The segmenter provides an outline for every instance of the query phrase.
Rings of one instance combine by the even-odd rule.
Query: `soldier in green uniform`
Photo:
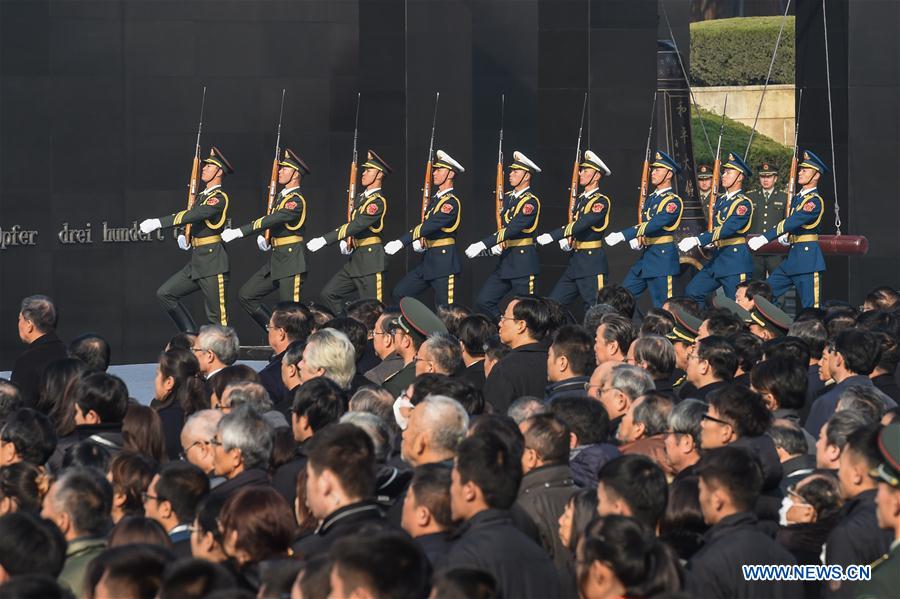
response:
[[[875,501],[877,518],[880,527],[893,532],[894,539],[887,554],[871,564],[871,580],[858,582],[855,587],[855,596],[859,599],[881,599],[898,596],[900,592],[900,422],[895,422],[880,429],[877,445],[882,459],[881,464],[870,472],[870,476],[878,481],[878,488]]]
[[[415,379],[416,362],[415,357],[422,343],[431,335],[435,333],[447,333],[446,327],[436,315],[420,301],[412,297],[403,297],[399,303],[401,315],[390,325],[388,333],[392,336],[400,354],[404,356],[404,366],[397,372],[385,379],[383,386],[396,398],[405,392],[407,388]]]
[[[788,198],[785,191],[779,191],[775,189],[778,178],[778,171],[771,162],[765,161],[760,164],[758,173],[760,188],[746,193],[747,197],[752,201],[754,208],[751,226],[748,232],[748,237],[752,235],[761,234],[774,227],[785,217],[785,209]],[[763,280],[777,268],[785,257],[777,255],[753,255],[754,270],[753,275],[754,280]]]
[[[299,302],[303,276],[306,272],[303,232],[306,218],[306,201],[299,191],[301,179],[310,173],[308,166],[294,151],[287,148],[279,164],[278,181],[283,187],[274,202],[270,213],[238,228],[222,231],[222,239],[226,243],[254,232],[259,232],[257,243],[261,251],[271,252],[269,261],[256,272],[241,288],[238,295],[241,306],[266,331],[272,313],[263,302],[264,297],[278,289],[280,301],[290,301]],[[262,232],[268,229],[271,237],[268,242]]]
[[[227,307],[227,290],[229,278],[229,259],[220,235],[226,222],[229,199],[221,188],[224,177],[234,173],[234,169],[218,148],[212,147],[208,158],[204,160],[201,176],[206,188],[198,194],[192,208],[157,218],[146,219],[140,225],[141,232],[148,233],[161,228],[191,226],[191,240],[187,241],[185,234],[179,235],[178,241],[180,249],[192,251],[190,262],[157,289],[157,297],[178,328],[184,332],[197,330],[193,318],[179,300],[199,290],[203,293],[208,323],[228,326]]]
[[[366,162],[361,165],[362,171],[360,183],[366,189],[355,198],[349,221],[323,236],[312,239],[307,244],[307,249],[312,252],[339,241],[342,253],[350,256],[349,260],[329,281],[322,290],[322,297],[326,305],[336,314],[343,310],[345,302],[356,293],[359,298],[373,298],[383,301],[383,275],[386,259],[380,235],[387,209],[387,200],[381,192],[383,177],[392,172],[391,167],[373,151],[369,150]]]
[[[709,216],[709,203],[713,180],[713,173],[710,165],[705,163],[698,165],[696,173],[700,203],[704,217],[704,222],[708,222]]]

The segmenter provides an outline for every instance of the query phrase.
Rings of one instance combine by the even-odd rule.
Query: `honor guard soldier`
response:
[[[817,191],[817,184],[822,174],[827,173],[828,169],[819,157],[807,150],[803,152],[796,180],[802,190],[791,200],[790,215],[763,234],[752,238],[747,244],[754,252],[767,243],[786,236],[790,249],[787,257],[770,275],[767,280],[775,297],[783,296],[791,286],[795,287],[802,307],[818,307],[820,302],[821,274],[825,269],[824,257],[818,243],[818,233],[824,208],[824,201]]]
[[[413,297],[431,287],[435,293],[435,305],[454,303],[454,290],[461,267],[455,243],[461,216],[461,202],[454,192],[455,176],[465,171],[462,165],[443,150],[438,150],[432,166],[432,181],[438,191],[430,198],[424,218],[421,223],[401,237],[384,245],[387,255],[393,255],[406,245],[412,244],[414,250],[425,254],[420,264],[405,275],[395,288],[392,295],[395,303],[408,296]]]
[[[465,252],[468,257],[473,258],[490,248],[491,254],[500,255],[500,262],[484,284],[476,300],[476,310],[495,318],[500,316],[499,303],[508,292],[517,295],[532,295],[535,290],[535,280],[540,268],[537,252],[532,235],[538,226],[540,213],[540,199],[529,190],[533,175],[542,172],[540,168],[520,151],[514,151],[513,162],[509,167],[508,180],[513,190],[505,194],[504,202],[500,212],[501,228],[478,242],[471,244]]]
[[[687,252],[698,246],[714,245],[715,249],[710,260],[692,279],[685,290],[687,296],[702,305],[706,300],[708,295],[720,286],[724,288],[725,295],[733,300],[735,296],[736,286],[749,278],[753,270],[752,257],[747,247],[745,233],[749,230],[753,212],[753,204],[742,190],[743,181],[752,174],[745,162],[736,154],[730,152],[722,167],[722,187],[727,191],[717,198],[714,207],[714,220],[712,232],[706,231],[697,236],[684,239],[677,245],[682,252]]]
[[[538,244],[545,245],[557,240],[562,249],[571,253],[568,266],[562,277],[555,285],[549,297],[567,306],[579,295],[587,307],[596,303],[597,293],[603,286],[608,270],[607,258],[602,248],[602,234],[608,225],[611,203],[609,198],[598,191],[601,178],[609,176],[612,172],[594,152],[586,150],[579,171],[579,182],[583,190],[572,210],[572,220],[568,224],[537,237]]]
[[[708,222],[709,212],[709,201],[712,187],[713,171],[710,165],[705,163],[699,165],[696,172],[700,203],[703,213],[705,222]]]
[[[680,272],[679,256],[674,241],[674,233],[680,224],[683,208],[683,201],[672,189],[672,178],[682,170],[670,156],[658,150],[651,166],[650,178],[655,190],[645,201],[640,223],[625,230],[607,235],[605,240],[608,245],[613,246],[623,241],[629,241],[633,250],[644,249],[641,257],[629,271],[621,285],[637,298],[645,289],[649,291],[654,307],[660,307],[672,294],[673,277]]]
[[[880,464],[869,472],[869,476],[877,481],[877,491],[875,500],[877,520],[880,528],[888,530],[893,536],[888,553],[871,564],[871,579],[857,583],[854,589],[856,597],[860,599],[879,599],[896,596],[900,587],[900,423],[896,421],[881,428],[877,438],[877,445],[880,457]]]
[[[382,293],[383,273],[385,269],[385,255],[380,234],[383,228],[387,207],[387,200],[381,192],[384,175],[392,173],[391,167],[373,151],[368,150],[366,162],[362,164],[361,185],[366,189],[356,197],[348,222],[321,237],[314,238],[308,242],[307,247],[312,253],[339,240],[342,254],[349,255],[349,260],[326,284],[322,291],[322,297],[327,306],[336,314],[342,312],[346,301],[356,293],[360,299],[369,298],[383,300]]]
[[[273,203],[270,213],[238,228],[222,231],[222,238],[226,243],[254,232],[260,232],[256,239],[259,249],[264,252],[271,252],[269,260],[240,289],[238,295],[240,304],[257,324],[264,329],[268,328],[271,312],[263,302],[264,297],[278,289],[280,301],[290,301],[299,302],[303,276],[307,272],[303,242],[303,233],[306,216],[306,201],[299,191],[301,179],[310,173],[308,166],[294,151],[287,149],[279,162],[278,183],[284,187]],[[268,242],[263,232],[267,230],[270,236]]]
[[[754,204],[754,213],[750,229],[747,233],[753,235],[763,234],[778,223],[785,216],[785,208],[788,200],[786,191],[779,191],[775,189],[778,178],[778,172],[771,162],[765,161],[760,165],[758,173],[760,189],[751,191],[746,194]],[[763,281],[783,261],[783,257],[778,255],[770,255],[762,256],[753,256],[754,268],[753,279]]]
[[[221,187],[224,177],[234,173],[234,169],[218,148],[212,147],[208,158],[203,161],[201,179],[205,184],[205,189],[197,195],[193,207],[167,216],[144,220],[140,225],[141,232],[148,233],[161,228],[192,226],[190,243],[184,233],[180,234],[178,240],[179,248],[192,251],[190,263],[165,282],[157,291],[157,297],[181,332],[195,332],[197,328],[192,317],[180,300],[200,289],[204,296],[208,323],[228,325],[226,300],[229,275],[229,259],[220,235],[226,222],[229,199]]]

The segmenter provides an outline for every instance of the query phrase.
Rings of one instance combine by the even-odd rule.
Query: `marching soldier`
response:
[[[709,201],[712,188],[713,178],[713,172],[710,165],[705,163],[699,165],[696,172],[700,203],[703,213],[705,222],[708,222],[709,214]]]
[[[788,200],[786,192],[775,189],[778,178],[777,169],[769,162],[764,162],[760,165],[758,173],[760,189],[748,192],[747,196],[754,204],[754,213],[751,226],[748,233],[754,235],[763,233],[775,226],[784,217],[786,204]],[[757,280],[763,280],[776,269],[783,260],[783,256],[773,255],[753,256],[754,269],[753,278]]]
[[[645,201],[641,221],[638,225],[607,235],[605,241],[610,247],[627,240],[634,250],[645,248],[639,260],[629,271],[622,285],[637,298],[645,289],[649,291],[654,307],[660,307],[673,293],[672,289],[673,277],[680,272],[679,256],[674,241],[674,233],[680,224],[683,208],[683,200],[672,191],[672,178],[682,170],[670,156],[658,150],[651,166],[650,178],[655,190]]]
[[[579,183],[583,189],[573,209],[572,222],[537,237],[538,244],[545,245],[557,240],[562,250],[571,252],[568,268],[548,296],[564,305],[569,305],[579,294],[587,307],[595,303],[598,290],[602,288],[608,271],[607,259],[602,247],[602,233],[608,226],[611,202],[609,198],[598,191],[601,178],[611,175],[611,171],[594,152],[586,150],[579,171]]]
[[[500,316],[499,303],[508,292],[517,295],[530,295],[534,293],[536,276],[540,267],[537,253],[532,235],[539,223],[540,199],[529,190],[533,175],[542,172],[540,168],[520,151],[514,151],[513,162],[509,167],[508,180],[513,190],[506,193],[500,215],[502,227],[482,240],[472,244],[466,250],[467,257],[473,258],[490,248],[491,254],[500,255],[500,262],[484,284],[476,300],[476,310],[496,318]]]
[[[712,244],[716,248],[710,260],[692,279],[685,290],[687,296],[702,305],[710,293],[720,286],[724,287],[725,295],[730,299],[734,299],[737,285],[749,277],[753,269],[752,257],[746,245],[745,233],[749,229],[754,209],[753,204],[742,191],[743,181],[752,174],[746,163],[737,154],[729,153],[726,161],[722,166],[722,186],[727,192],[717,198],[714,207],[714,227],[712,232],[705,231],[698,236],[685,238],[677,245],[682,252],[687,252],[697,246]]]
[[[350,256],[349,260],[329,281],[322,290],[322,297],[327,306],[335,313],[341,312],[347,299],[356,292],[360,298],[374,298],[382,301],[382,285],[385,266],[385,256],[382,240],[379,235],[383,228],[387,207],[387,200],[381,192],[383,177],[392,172],[391,167],[373,151],[368,150],[366,162],[362,164],[361,185],[366,189],[356,197],[349,221],[323,236],[312,239],[307,244],[307,249],[312,252],[339,241],[342,253]]]
[[[208,158],[203,161],[201,179],[205,184],[205,189],[197,195],[193,208],[166,216],[144,220],[140,225],[141,232],[148,233],[161,228],[192,226],[190,244],[183,233],[178,238],[179,248],[192,251],[190,262],[165,282],[157,291],[157,298],[181,332],[192,332],[198,330],[193,319],[180,300],[200,289],[204,296],[208,323],[228,325],[226,300],[229,277],[229,259],[220,235],[227,218],[228,197],[221,188],[224,177],[234,173],[234,169],[218,148],[212,147]]]
[[[254,321],[266,330],[272,313],[263,302],[264,297],[278,289],[280,301],[290,301],[299,302],[303,276],[307,272],[303,242],[303,234],[306,215],[306,201],[299,191],[301,179],[310,173],[308,166],[293,150],[286,149],[283,157],[279,162],[278,181],[283,187],[274,204],[270,213],[238,228],[223,230],[222,239],[226,243],[254,232],[261,232],[257,237],[257,245],[263,253],[271,251],[270,258],[239,290],[239,302]],[[270,230],[270,244],[266,239],[262,231]]]
[[[824,208],[824,201],[817,191],[817,184],[822,174],[829,172],[823,161],[809,150],[802,152],[803,159],[799,166],[797,181],[801,188],[800,192],[792,199],[789,216],[764,233],[749,240],[748,245],[754,252],[767,243],[786,235],[790,248],[787,258],[770,274],[767,280],[775,297],[783,296],[791,287],[795,287],[802,307],[818,307],[820,302],[821,274],[825,269],[824,257],[818,243],[818,232]]]
[[[435,293],[435,305],[453,303],[456,278],[461,268],[455,244],[455,237],[460,223],[461,205],[459,198],[454,193],[455,176],[466,171],[461,164],[444,151],[438,150],[432,166],[432,181],[438,190],[430,200],[423,221],[400,238],[385,244],[385,252],[391,256],[407,245],[412,244],[414,250],[425,254],[420,264],[405,275],[395,288],[392,295],[394,302],[399,303],[401,298],[417,296],[431,286]]]

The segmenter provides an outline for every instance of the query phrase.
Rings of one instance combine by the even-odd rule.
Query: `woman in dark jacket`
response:
[[[192,352],[184,349],[171,349],[164,352],[160,357],[154,382],[155,396],[150,405],[159,415],[164,429],[166,453],[170,460],[177,460],[182,451],[180,433],[186,418],[195,412],[209,407],[209,392],[199,368],[199,363]]]

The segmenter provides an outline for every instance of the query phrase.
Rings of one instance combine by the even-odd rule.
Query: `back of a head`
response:
[[[568,425],[570,432],[577,437],[578,445],[582,446],[607,442],[609,437],[609,417],[607,411],[600,402],[585,398],[560,398],[553,401],[550,407],[552,413]]]
[[[252,563],[285,556],[294,538],[296,523],[292,508],[286,499],[272,487],[250,485],[240,489],[227,498],[218,517],[223,535],[226,539],[235,532],[235,549],[244,552]]]
[[[311,331],[312,327],[312,316],[308,308],[302,304],[297,302],[280,302],[273,307],[271,319],[272,323],[275,327],[283,330],[287,338],[291,342],[305,342]]]
[[[436,307],[436,315],[446,327],[448,334],[456,338],[458,337],[458,331],[460,323],[466,318],[472,315],[472,310],[465,306],[458,304],[441,304]]]
[[[456,467],[459,473],[461,483],[473,482],[480,490],[488,507],[505,510],[510,508],[515,501],[522,476],[521,458],[515,455],[506,442],[493,432],[479,431],[462,441],[457,452]]]
[[[764,360],[756,364],[750,372],[751,387],[760,393],[767,393],[771,394],[781,409],[800,410],[805,404],[808,384],[807,367],[798,361],[790,360]]]
[[[552,414],[539,414],[526,419],[522,425],[526,449],[530,449],[536,452],[543,465],[560,464],[568,464],[569,458],[569,446],[570,432],[568,426],[562,421]]]
[[[635,424],[644,424],[644,436],[649,437],[665,433],[668,427],[668,418],[674,406],[674,401],[670,395],[655,391],[649,391],[640,397],[640,402],[635,405],[633,411],[633,420]]]
[[[101,372],[94,372],[78,379],[73,390],[73,399],[75,404],[85,417],[92,411],[97,414],[100,422],[104,424],[120,423],[124,418],[128,403],[128,390],[124,382],[118,377]]]
[[[338,541],[331,550],[332,564],[332,579],[337,578],[342,584],[345,596],[349,596],[357,589],[365,589],[369,596],[385,599],[403,599],[426,596],[428,592],[430,568],[427,558],[415,542],[407,536],[394,532],[385,531],[356,538],[345,538]]]
[[[738,360],[733,344],[724,337],[712,335],[698,341],[695,350],[699,359],[707,361],[716,379],[728,382],[732,380],[738,365]]]
[[[273,409],[273,403],[266,389],[262,384],[254,382],[240,382],[231,384],[226,387],[228,398],[226,403],[233,409],[242,406],[247,406],[262,414]],[[220,400],[225,399],[220,397]]]
[[[236,584],[234,577],[224,566],[205,560],[193,558],[185,558],[170,564],[166,567],[159,593],[159,599],[202,599],[214,591],[233,588]]]
[[[551,345],[554,355],[558,357],[563,356],[567,359],[570,371],[573,376],[582,376],[587,375],[593,370],[594,362],[593,338],[581,325],[564,325],[557,330]]]
[[[20,306],[20,313],[24,319],[32,323],[37,330],[42,333],[47,333],[56,329],[58,316],[54,302],[50,297],[43,295],[33,295],[23,299]]]
[[[355,373],[356,352],[349,338],[342,332],[334,329],[324,328],[310,335],[303,355],[308,367],[314,370],[319,369],[324,370],[324,376],[334,381],[341,389],[348,389]]]
[[[461,350],[458,340],[447,333],[434,333],[424,342],[427,347],[427,351],[429,358],[433,361],[435,369],[439,372],[452,376],[456,375],[463,370],[464,366]]]
[[[889,286],[881,286],[874,289],[866,295],[864,304],[870,306],[874,309],[883,310],[893,310],[900,306],[900,292]]]
[[[606,564],[624,589],[623,597],[650,597],[682,589],[683,574],[674,551],[655,537],[654,532],[634,519],[624,516],[610,515],[595,519],[588,526],[583,543],[583,560],[586,568],[598,561]]]
[[[729,384],[711,392],[707,398],[709,404],[716,409],[720,418],[727,420],[732,426],[738,437],[757,437],[763,435],[771,424],[772,416],[759,394],[741,385]]]
[[[743,323],[740,318],[730,311],[726,309],[712,308],[706,313],[706,325],[710,336],[717,336],[731,339],[745,328]]]
[[[129,515],[120,519],[112,529],[108,537],[108,547],[117,547],[136,544],[146,544],[159,546],[171,551],[173,547],[171,539],[166,530],[158,521],[142,515]]]
[[[863,413],[847,410],[842,411],[837,411],[831,416],[823,427],[825,431],[827,445],[833,446],[843,450],[846,445],[848,437],[857,430],[872,423]]]
[[[468,354],[473,357],[479,357],[484,355],[484,346],[490,336],[496,334],[497,328],[496,324],[485,316],[480,314],[474,314],[465,318],[459,323],[457,331],[458,337],[463,347]]]
[[[614,307],[604,303],[598,303],[589,307],[585,312],[582,324],[592,337],[595,338],[597,329],[604,316],[610,314],[614,314],[619,315],[619,313]]]
[[[237,360],[240,345],[238,337],[235,330],[231,327],[214,324],[202,325],[199,331],[197,342],[198,347],[202,348],[211,352],[216,356],[219,361],[227,366],[234,364]]]
[[[652,308],[645,314],[639,330],[639,337],[651,335],[666,337],[666,335],[670,334],[676,322],[673,316],[666,310],[659,308]]]
[[[664,337],[657,335],[646,335],[637,338],[634,342],[634,357],[636,362],[645,364],[645,368],[652,378],[657,380],[671,377],[676,365],[676,359],[674,347],[670,341]]]
[[[598,479],[607,493],[614,494],[616,498],[626,503],[633,517],[654,531],[665,510],[668,496],[667,480],[661,468],[646,456],[634,454],[629,454],[611,460],[600,469]]]
[[[828,340],[827,331],[822,321],[812,320],[794,322],[789,329],[787,337],[781,338],[782,340],[795,339],[802,341],[808,356],[804,362],[803,355],[797,355],[796,359],[807,364],[810,358],[817,360],[822,358],[821,357]]]
[[[759,296],[771,302],[775,300],[771,286],[768,282],[759,280],[750,280],[746,284],[745,294],[748,300],[752,300]]]
[[[482,433],[489,433],[494,435],[502,442],[503,442],[516,460],[520,460],[524,451],[524,436],[516,423],[510,418],[506,416],[495,414],[485,414],[471,421],[468,436],[472,436]]]
[[[768,360],[791,360],[800,363],[806,367],[809,363],[811,357],[815,359],[821,358],[821,353],[824,349],[826,340],[823,336],[819,353],[818,358],[813,355],[811,347],[808,341],[798,336],[788,336],[777,338],[763,342],[763,359]]]
[[[853,411],[863,416],[870,422],[876,422],[880,420],[889,404],[890,398],[883,392],[873,385],[862,384],[848,386],[842,391],[836,407],[836,411],[842,411],[846,410]]]
[[[753,367],[762,357],[763,349],[763,343],[760,338],[746,330],[738,333],[731,339],[736,355],[738,362],[738,367],[744,372],[749,372]]]
[[[353,346],[354,352],[354,356],[357,360],[365,350],[368,339],[368,332],[364,324],[355,319],[348,317],[340,317],[330,320],[322,329],[331,329],[345,334]]]
[[[869,424],[854,431],[847,436],[846,444],[844,448],[844,452],[849,452],[858,460],[862,460],[865,467],[866,472],[877,467],[882,461],[882,455],[878,443],[878,434],[880,429],[880,425],[876,423],[874,424]]]
[[[485,403],[482,391],[464,379],[429,373],[416,378],[414,390],[414,397],[410,400],[416,405],[420,404],[419,397],[423,400],[427,397],[433,395],[439,395],[452,398],[462,405],[466,412],[473,415],[483,413]],[[429,380],[427,385],[420,385],[420,379]]]
[[[4,424],[12,413],[25,406],[19,389],[17,385],[6,379],[0,378],[0,427]]]
[[[730,445],[712,450],[704,454],[697,466],[695,473],[707,486],[723,490],[730,498],[734,508],[738,511],[748,511],[752,510],[762,489],[763,483],[763,475],[762,468],[756,455],[747,449]]]
[[[441,395],[430,395],[422,402],[416,406],[417,414],[420,430],[428,433],[430,443],[435,451],[454,453],[462,439],[466,436],[470,420],[463,406],[457,400]]]
[[[836,353],[840,353],[843,358],[845,366],[851,373],[868,376],[875,368],[880,358],[881,345],[877,337],[872,332],[852,329],[847,329],[839,333],[834,337],[832,342]]]
[[[56,576],[40,575],[22,575],[9,579],[0,586],[0,596],[4,599],[76,599],[69,589],[57,581]]]
[[[378,416],[374,414],[366,412],[347,412],[338,420],[342,423],[348,423],[356,426],[363,430],[370,438],[373,444],[374,454],[376,463],[382,464],[386,462],[392,449],[391,444],[392,438],[390,430],[387,424]]]
[[[364,298],[352,302],[345,310],[346,315],[362,323],[370,334],[373,331],[378,320],[384,312],[385,307],[383,303],[376,299],[372,298]]]
[[[90,333],[76,338],[69,344],[68,353],[70,357],[80,359],[92,370],[104,372],[109,368],[111,357],[111,349],[109,343],[102,337],[96,334]]]
[[[101,573],[93,589],[93,594],[98,594],[97,589],[102,584],[105,588],[106,596],[134,599],[153,599],[157,594],[162,583],[164,572],[169,563],[174,562],[174,557],[170,551],[156,545],[140,544],[131,544],[107,549],[96,558],[95,564]]]
[[[806,454],[810,448],[802,429],[793,422],[786,420],[777,420],[769,429],[768,434],[772,439],[776,449],[780,449],[785,452],[788,456],[796,456]]]
[[[632,319],[634,315],[636,303],[635,297],[625,288],[620,285],[606,285],[598,291],[596,304],[606,304],[612,306],[619,314],[628,319]]]
[[[41,574],[54,577],[58,576],[66,559],[66,540],[55,524],[34,514],[22,511],[8,513],[0,518],[0,567],[11,577],[29,574]]]
[[[236,448],[240,450],[245,469],[267,469],[273,448],[273,433],[269,424],[255,411],[246,407],[241,407],[223,416],[218,425],[217,429],[220,436],[223,450],[228,451]]]
[[[516,302],[513,308],[513,317],[517,320],[524,321],[529,335],[533,340],[540,341],[545,337],[551,324],[551,315],[547,303],[542,299],[535,297],[516,297]]]
[[[344,391],[332,380],[326,377],[318,377],[305,382],[295,390],[293,396],[292,411],[298,418],[302,416],[306,418],[308,426],[315,432],[330,424],[337,422],[345,410],[346,397]]]
[[[212,391],[218,398],[222,398],[225,390],[228,386],[239,383],[246,382],[261,383],[260,375],[253,369],[245,364],[235,364],[226,367],[219,371],[212,380]]]
[[[177,518],[180,523],[192,523],[195,517],[198,503],[209,491],[210,487],[209,480],[205,473],[198,467],[186,461],[175,461],[166,464],[161,468],[156,486],[157,502],[169,501]]]
[[[56,434],[50,421],[44,414],[29,408],[22,408],[12,414],[0,430],[0,441],[12,444],[18,457],[22,460],[42,467],[48,460],[56,448],[57,442]]]
[[[618,314],[609,314],[602,318],[600,324],[603,325],[603,332],[604,340],[608,342],[617,341],[619,350],[623,355],[626,354],[631,344],[636,337],[636,331],[631,320]]]
[[[543,400],[537,397],[531,396],[523,396],[513,401],[507,410],[506,415],[518,424],[520,424],[534,415],[546,413],[549,411]]]
[[[855,327],[857,318],[859,313],[856,309],[848,305],[833,305],[826,308],[826,313],[823,320],[828,333],[829,338],[833,339],[841,332]]]
[[[619,363],[613,366],[609,378],[609,386],[620,391],[626,395],[632,400],[654,389],[655,385],[651,376],[647,371],[640,367],[624,363]]]
[[[409,489],[414,495],[416,504],[428,508],[436,523],[445,528],[450,528],[453,524],[450,502],[450,492],[452,468],[443,463],[431,463],[421,465],[415,468]]]
[[[315,472],[320,474],[327,469],[337,478],[347,496],[352,499],[359,500],[371,497],[375,488],[375,464],[374,447],[370,437],[360,428],[352,424],[338,423],[326,427],[316,433],[305,447],[310,466]]]
[[[690,435],[693,439],[695,447],[700,447],[700,439],[703,416],[708,412],[708,404],[701,400],[689,398],[681,401],[674,406],[668,418],[668,428],[671,433],[678,434]]]
[[[433,582],[431,599],[495,599],[500,596],[496,581],[492,575],[486,571],[473,568],[455,568],[442,571],[436,574]]]
[[[55,500],[57,509],[68,514],[72,528],[78,536],[102,536],[109,526],[113,495],[112,487],[102,473],[92,468],[73,468],[64,470],[62,474],[56,481],[51,492]]]

